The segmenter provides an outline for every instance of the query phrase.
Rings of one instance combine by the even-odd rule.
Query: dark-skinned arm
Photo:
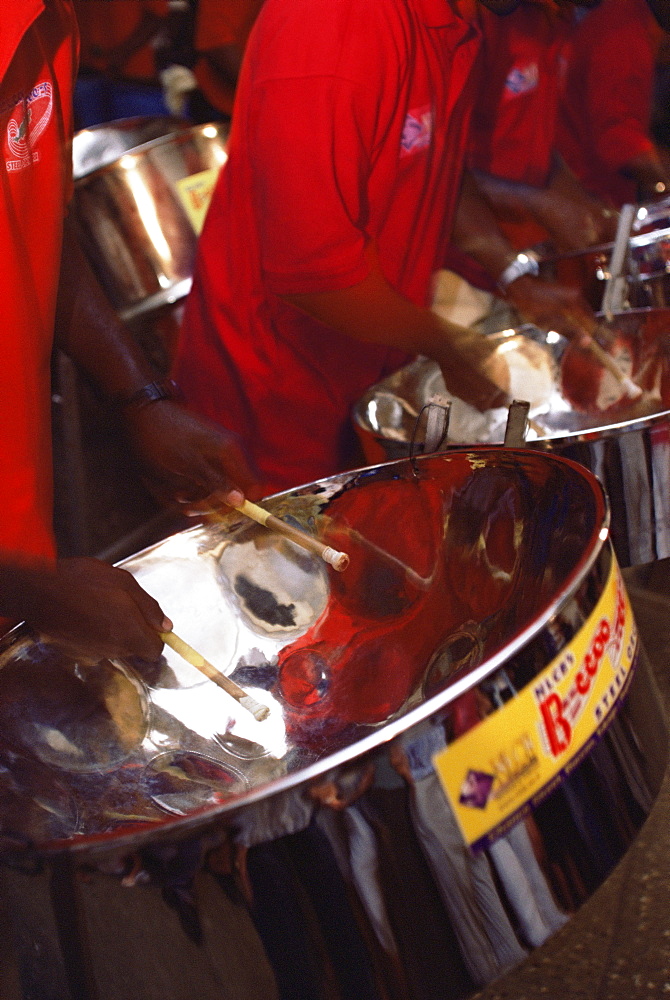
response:
[[[145,406],[120,406],[118,411],[148,484],[154,493],[163,500],[179,498],[199,500],[216,491],[225,495],[232,487],[246,491],[253,488],[254,477],[234,436],[222,428],[192,413],[176,400],[164,399]],[[141,348],[113,310],[80,248],[73,222],[67,222],[57,315],[57,344],[93,382],[100,393],[109,400],[128,400],[140,389],[158,378]]]
[[[477,185],[496,217],[522,221],[530,217],[546,230],[557,252],[561,253],[579,250],[612,240],[616,232],[616,211],[587,193],[577,179],[560,158],[556,156],[550,180],[546,187],[538,187],[519,182],[510,181],[479,171],[473,172]]]
[[[358,341],[388,345],[412,354],[421,354],[433,358],[440,366],[449,391],[482,410],[507,404],[508,373],[505,363],[492,355],[492,349],[484,337],[470,330],[445,321],[428,310],[416,306],[393,289],[382,275],[374,250],[371,246],[368,251],[369,273],[363,281],[348,288],[326,292],[284,296],[285,300],[326,325]]]
[[[8,553],[0,553],[0,615],[7,621],[24,621],[34,630],[94,659],[134,656],[153,661],[160,656],[163,645],[158,632],[171,630],[172,624],[152,597],[142,589],[130,573],[95,559],[85,558],[62,559],[53,564]]]
[[[64,559],[51,563],[7,551],[0,554],[0,617],[10,621],[25,620],[32,628],[93,658],[135,656],[147,659],[157,659],[163,646],[158,633],[172,628],[157,602],[125,571],[93,558]],[[66,227],[57,320],[57,345],[67,352],[108,398],[126,398],[157,377],[143,353],[116,316],[80,250],[70,222]],[[226,496],[233,485],[244,487],[252,481],[233,438],[218,428],[198,419],[173,400],[161,400],[142,409],[128,407],[123,419],[144,466],[167,497],[181,490],[188,496],[202,497],[218,489]]]
[[[596,324],[592,310],[577,290],[531,275],[523,275],[511,283],[505,291],[504,296],[526,321],[533,323],[542,329],[553,329],[569,338],[583,342],[592,334]],[[466,172],[463,179],[452,236],[453,243],[462,251],[475,259],[495,282],[517,254],[500,228],[493,212],[472,174]]]

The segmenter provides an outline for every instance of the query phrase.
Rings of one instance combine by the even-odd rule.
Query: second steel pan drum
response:
[[[612,535],[619,563],[624,566],[643,564],[670,555],[670,310],[627,310],[615,315],[610,325],[622,343],[620,366],[650,389],[649,399],[638,405],[609,407],[601,412],[587,412],[577,409],[566,393],[575,353],[564,354],[566,341],[554,334],[545,335],[533,327],[504,331],[491,337],[509,360],[525,353],[528,336],[541,342],[546,359],[545,366],[519,366],[513,396],[532,401],[527,446],[574,459],[595,473],[603,483],[611,503]],[[356,406],[352,417],[368,462],[396,459],[408,454],[421,410],[435,397],[445,396],[444,382],[437,364],[427,359],[418,359],[369,389]],[[453,401],[448,438],[453,445],[503,442],[507,412],[503,409],[481,413],[457,400]],[[588,391],[592,376],[602,373],[598,394],[594,388],[590,397],[606,406],[622,392],[611,376],[593,362],[583,367],[583,386],[573,379],[573,395]],[[561,382],[561,370],[567,377]],[[425,419],[418,440],[425,429]]]
[[[667,736],[609,534],[607,501],[597,478],[577,463],[526,449],[479,448],[388,463],[333,477],[266,500],[267,509],[347,552],[351,564],[339,574],[314,555],[232,512],[225,522],[180,532],[122,563],[157,598],[182,637],[269,710],[263,722],[168,648],[157,663],[78,660],[20,626],[0,646],[0,846],[15,858],[30,850],[47,859],[64,855],[100,864],[123,850],[190,860],[215,843],[240,859],[253,900],[253,928],[240,903],[220,932],[249,958],[228,971],[231,996],[251,995],[232,979],[269,962],[278,987],[263,996],[284,996],[292,975],[319,997],[327,981],[335,998],[465,996],[517,963],[561,927],[621,858],[653,805],[663,774]]]
[[[660,202],[640,205],[633,224],[624,274],[627,279],[626,305],[631,308],[662,308],[670,306],[670,200],[666,199]],[[574,287],[580,288],[595,310],[602,309],[604,291],[609,278],[613,244],[609,243],[562,255],[547,254],[540,262],[541,273]]]
[[[115,309],[125,321],[183,300],[190,288],[197,238],[219,169],[226,160],[227,126],[221,123],[184,127],[180,120],[158,118],[154,120],[110,123],[99,133],[89,129],[75,136],[75,177],[74,209],[79,223],[83,247]],[[110,158],[115,148],[122,147],[116,158]],[[91,169],[97,156],[101,165]],[[128,147],[133,138],[139,142]]]

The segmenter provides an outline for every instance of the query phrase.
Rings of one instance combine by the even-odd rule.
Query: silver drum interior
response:
[[[611,504],[612,536],[618,560],[622,566],[638,565],[670,555],[670,411],[664,403],[667,391],[641,406],[594,414],[577,411],[563,393],[560,375],[565,341],[554,334],[547,335],[530,326],[494,334],[492,339],[510,360],[516,356],[530,337],[548,356],[540,385],[545,387],[545,399],[535,398],[525,441],[528,447],[575,459],[597,475],[604,485]],[[438,365],[421,357],[370,388],[353,409],[353,419],[367,462],[379,462],[408,455],[414,438],[416,449],[421,452],[426,431],[426,408],[433,398],[452,400],[447,445],[503,443],[508,412],[503,409],[480,413],[446,392]],[[616,313],[610,325],[633,343],[643,345],[636,363],[644,367],[651,358],[657,379],[666,384],[669,352],[670,310],[642,309]],[[517,399],[528,398],[521,382],[515,387]],[[554,379],[547,390],[547,377]]]
[[[243,859],[253,892],[253,929],[242,905],[224,932],[272,972],[267,997],[286,996],[286,977],[313,975],[315,984],[333,981],[333,998],[429,997],[436,984],[449,996],[466,996],[522,960],[562,926],[622,857],[652,806],[664,772],[666,732],[609,535],[607,501],[597,478],[575,462],[527,449],[478,448],[388,463],[348,473],[266,499],[266,508],[350,554],[350,566],[339,574],[309,552],[232,512],[224,523],[181,531],[122,563],[173,618],[175,631],[270,710],[262,722],[168,648],[158,663],[78,661],[19,626],[0,645],[0,846],[8,857],[78,858],[113,873],[105,858],[131,852],[149,867],[168,852],[193,875],[193,860],[214,846]],[[231,971],[229,987],[242,997],[249,963]]]

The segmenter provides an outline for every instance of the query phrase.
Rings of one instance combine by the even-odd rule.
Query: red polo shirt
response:
[[[407,360],[402,353],[383,346],[359,343],[325,327],[282,301],[279,295],[342,289],[360,282],[367,274],[366,246],[375,240],[383,272],[392,286],[416,304],[427,305],[431,275],[444,254],[458,189],[471,101],[471,76],[480,42],[471,0],[330,0],[326,5],[307,0],[267,0],[250,38],[236,97],[227,163],[222,170],[201,237],[193,290],[187,303],[176,373],[193,407],[239,432],[258,466],[266,489],[286,488],[334,473],[350,464],[352,453],[351,407],[367,387]]]
[[[138,28],[147,12],[157,17],[166,18],[168,13],[167,0],[87,0],[77,0],[75,7],[81,38],[81,67],[103,73],[109,70],[111,56],[128,41]],[[147,42],[130,54],[118,68],[124,79],[152,82],[157,82],[157,73],[152,45]]]
[[[199,56],[194,67],[194,71],[199,87],[209,102],[217,109],[229,115],[232,110],[235,88],[223,80],[206,55],[209,51],[224,47],[233,47],[243,52],[250,33],[261,6],[262,0],[228,0],[224,3],[219,0],[198,0],[194,46]]]
[[[644,0],[603,0],[600,6],[585,13],[574,33],[569,54],[569,65],[561,108],[559,148],[566,161],[589,191],[617,206],[637,200],[636,183],[624,177],[619,169],[635,157],[651,150],[653,146],[649,131],[653,94],[654,68],[658,42],[662,33]]]
[[[50,408],[50,363],[61,246],[64,207],[71,191],[71,97],[76,65],[76,28],[70,0],[12,0],[11,13],[5,12],[0,37],[0,123],[3,158],[0,168],[0,245],[3,251],[0,278],[2,361],[0,368],[0,445],[3,474],[3,512],[0,521],[0,550],[46,556],[53,555]]]
[[[558,11],[551,0],[526,0],[517,10],[507,16],[498,16],[485,8],[481,8],[482,64],[481,88],[476,100],[469,143],[468,162],[472,168],[497,177],[538,187],[545,187],[549,181],[555,148],[561,80],[571,21]],[[516,249],[521,249],[546,238],[546,232],[529,216],[521,222],[500,217],[498,223]],[[452,248],[447,258],[447,264],[479,287],[496,290],[492,279],[475,263]]]

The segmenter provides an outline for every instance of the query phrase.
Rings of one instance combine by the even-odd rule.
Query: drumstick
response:
[[[591,339],[587,346],[587,348],[593,355],[614,377],[631,399],[639,398],[643,394],[643,390],[630,378],[620,369],[615,360],[611,355],[607,353],[595,339]]]
[[[263,721],[269,714],[269,708],[259,703],[237,684],[217,669],[199,653],[173,632],[160,632],[160,638],[187,662],[201,672],[225,691],[254,716],[259,721]]]
[[[311,552],[317,555],[339,572],[345,570],[349,564],[349,556],[345,553],[335,549],[301,529],[296,528],[270,513],[261,507],[245,499],[238,504],[228,504],[258,523],[286,537]]]
[[[540,424],[532,418],[528,418],[528,427],[534,431],[539,437],[544,438],[547,434],[547,430]]]

